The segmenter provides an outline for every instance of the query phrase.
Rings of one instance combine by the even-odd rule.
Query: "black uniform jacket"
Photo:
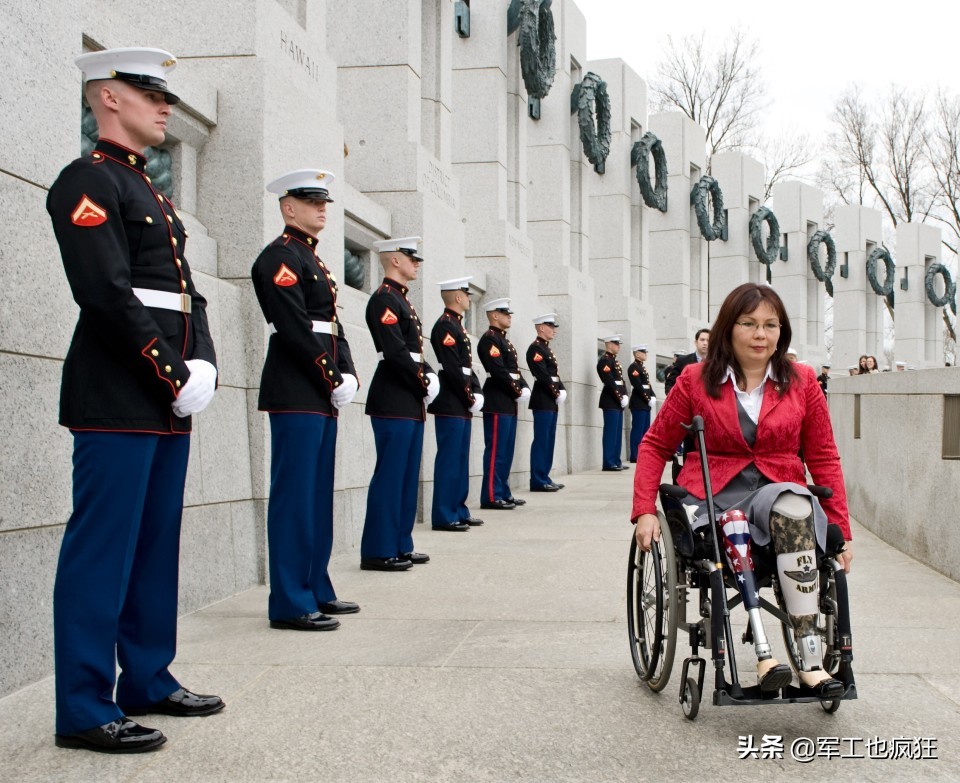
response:
[[[478,355],[488,376],[483,386],[484,402],[483,412],[517,415],[517,400],[528,385],[520,373],[516,351],[503,330],[491,326],[478,341]]]
[[[526,358],[527,364],[534,378],[534,383],[529,404],[531,410],[559,411],[557,400],[560,391],[565,388],[558,374],[557,361],[547,341],[539,337],[527,348]]]
[[[601,409],[609,410],[622,408],[620,400],[627,394],[623,381],[622,368],[615,355],[605,352],[597,362],[597,372],[603,384],[599,403]]]
[[[649,377],[645,367],[642,363],[635,361],[628,366],[628,378],[632,388],[629,405],[630,410],[650,410],[650,400],[653,396],[653,392]]]
[[[474,394],[480,391],[481,387],[477,376],[472,369],[472,359],[470,339],[463,326],[461,315],[452,310],[446,308],[434,326],[431,335],[431,344],[440,364],[439,375],[441,386],[441,393],[427,409],[433,415],[463,418],[473,418],[470,409],[475,401]]]
[[[691,353],[677,358],[675,362],[671,365],[672,369],[668,368],[668,372],[665,373],[665,393],[669,393],[673,387],[680,375],[686,367],[692,364],[696,364],[698,361],[696,352]]]
[[[91,154],[71,162],[50,187],[47,203],[71,291],[81,311],[63,366],[59,423],[72,429],[162,433],[183,433],[191,431],[191,419],[174,416],[171,405],[190,376],[185,359],[202,359],[217,364],[205,310],[206,300],[197,292],[184,253],[187,234],[174,206],[155,189],[145,174],[146,158],[141,154],[101,138]],[[133,287],[191,296],[192,313],[144,306],[132,291]]]
[[[408,287],[386,277],[378,288],[371,296],[366,307],[366,321],[378,353],[382,355],[371,382],[367,397],[366,414],[377,417],[425,420],[424,400],[428,385],[427,375],[434,371],[423,359],[423,345],[420,319],[407,297]],[[415,359],[411,354],[418,355],[420,360]]]
[[[259,410],[274,412],[308,412],[336,416],[338,411],[331,403],[331,392],[342,384],[342,374],[356,374],[349,347],[336,311],[337,286],[335,278],[316,254],[316,238],[292,226],[287,226],[283,234],[263,249],[252,267],[253,285],[265,320],[277,330],[271,334],[260,383]],[[313,321],[336,324],[337,335],[313,331]]]
[[[829,375],[822,373],[817,377],[817,381],[822,391],[827,395],[828,391]]]

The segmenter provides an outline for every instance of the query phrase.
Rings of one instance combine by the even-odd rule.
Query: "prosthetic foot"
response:
[[[735,579],[748,615],[758,661],[758,679],[761,690],[767,692],[780,690],[791,682],[792,674],[789,666],[780,663],[772,656],[762,623],[759,600],[759,592],[756,584],[751,553],[751,539],[748,522],[743,512],[737,509],[731,509],[720,516],[718,520],[724,552]]]
[[[778,497],[771,510],[770,525],[771,535],[777,556],[777,567],[782,595],[793,627],[801,666],[799,677],[801,684],[814,690],[821,699],[830,699],[842,695],[845,689],[842,683],[832,677],[823,667],[822,641],[816,627],[820,582],[816,559],[812,503],[807,497],[785,492]]]

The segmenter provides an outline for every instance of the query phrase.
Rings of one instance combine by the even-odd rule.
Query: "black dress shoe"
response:
[[[619,472],[621,468],[613,466],[615,467],[603,467],[602,470],[608,472]]]
[[[810,686],[804,684],[802,680],[800,681],[801,687],[808,689],[814,692],[820,699],[829,700],[837,699],[843,695],[846,689],[844,685],[841,681],[831,677],[822,681],[816,685]]]
[[[535,487],[531,485],[530,490],[532,492],[556,492],[560,488],[552,484],[546,484],[544,485]]]
[[[759,681],[760,690],[764,692],[778,691],[790,684],[792,680],[792,670],[787,664],[777,664],[769,669]]]
[[[298,617],[279,620],[270,620],[270,627],[276,629],[287,629],[309,631],[327,631],[334,630],[340,626],[340,621],[329,617],[319,611],[317,612],[303,615]]]
[[[514,503],[502,499],[498,499],[487,503],[481,503],[481,508],[489,510],[512,510],[516,507]]]
[[[357,603],[336,599],[331,602],[326,602],[318,604],[318,609],[321,613],[329,615],[346,614],[356,613],[360,611],[360,607]]]
[[[410,561],[413,564],[424,564],[430,561],[429,555],[423,553],[413,552],[408,552],[401,555],[402,559]]]
[[[454,523],[438,525],[433,525],[431,529],[439,531],[448,531],[463,532],[469,530],[469,526],[466,522],[458,521]]]
[[[510,498],[506,501],[513,504],[516,506],[524,506],[527,502],[526,500],[513,497]]]
[[[361,558],[360,570],[397,571],[403,571],[410,568],[414,565],[411,561],[402,559],[395,557],[389,558]]]
[[[182,717],[206,716],[222,710],[226,705],[219,696],[194,694],[182,687],[165,698],[151,705],[136,707],[120,707],[128,715],[161,714]]]
[[[148,751],[159,747],[166,742],[166,737],[158,730],[145,727],[124,717],[92,729],[68,735],[55,735],[55,745],[62,748],[76,748],[108,753],[132,753]]]
[[[559,490],[563,489],[566,486],[563,484],[554,482],[553,485]]]
[[[480,526],[484,524],[483,520],[476,518],[468,517],[459,521],[463,522],[469,526]]]

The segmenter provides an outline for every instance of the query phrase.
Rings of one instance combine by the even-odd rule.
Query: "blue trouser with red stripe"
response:
[[[285,620],[316,612],[318,604],[336,600],[336,594],[328,573],[328,567],[333,541],[333,490],[338,423],[336,417],[307,413],[270,413],[271,443],[271,484],[267,521],[270,586],[268,615],[271,620]]]
[[[555,444],[558,412],[545,410],[532,410],[534,432],[530,455],[530,487],[535,490],[553,482],[549,475],[552,466]]]
[[[631,410],[631,421],[629,457],[631,462],[636,462],[639,445],[650,425],[650,417],[651,413],[649,409],[647,410]]]
[[[602,464],[603,468],[613,468],[621,466],[622,437],[623,429],[623,409],[603,409],[603,451]]]
[[[370,416],[377,454],[375,471],[368,488],[366,514],[361,543],[361,558],[390,558],[414,551],[412,532],[416,517],[424,427],[424,421],[405,419],[393,419]]]
[[[183,495],[189,452],[190,436],[115,432],[74,432],[73,471],[73,509],[62,540],[54,589],[54,623],[56,688],[56,733],[75,734],[123,717],[125,708],[148,706],[163,699],[181,687],[167,669],[175,657],[177,620],[179,548]],[[116,680],[117,662],[122,673]]]
[[[472,423],[470,419],[447,416],[434,416],[437,448],[434,470],[433,499],[431,521],[434,526],[455,524],[471,516],[466,504],[466,500],[469,493],[469,459]]]
[[[514,454],[517,424],[517,415],[483,412],[485,444],[483,463],[483,481],[481,489],[481,504],[488,504],[495,500],[508,500],[513,497],[508,481]]]

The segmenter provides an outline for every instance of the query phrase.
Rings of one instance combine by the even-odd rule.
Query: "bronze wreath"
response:
[[[571,110],[577,112],[582,145],[587,158],[595,167],[599,173],[603,173],[603,167],[610,150],[611,132],[611,112],[610,101],[605,82],[596,73],[588,72],[574,89],[571,98]],[[596,121],[594,117],[594,104],[596,108]]]
[[[702,236],[708,241],[719,239],[725,226],[725,219],[722,192],[718,182],[708,175],[704,175],[694,186],[691,192],[691,203],[694,207],[698,225]],[[707,202],[708,192],[711,198],[713,206],[713,218],[712,223],[708,213]]]
[[[948,269],[938,261],[929,266],[925,273],[924,284],[928,300],[936,307],[944,307],[949,305],[953,313],[957,315],[956,292],[956,285]],[[940,298],[936,294],[934,278],[939,274],[943,276],[945,287],[944,295]]]
[[[870,254],[866,262],[866,273],[867,279],[875,293],[879,296],[892,299],[896,274],[896,266],[888,250],[883,247],[877,247]],[[885,279],[882,286],[877,278],[877,263],[881,260],[885,263]]]
[[[835,270],[837,261],[836,246],[831,234],[824,230],[819,230],[812,235],[807,246],[807,255],[811,270],[818,281],[823,282],[828,293],[832,298],[833,294],[832,276]],[[821,268],[819,257],[819,247],[822,242],[826,246],[827,260],[825,269]]]
[[[520,48],[520,61],[523,80],[529,97],[537,99],[545,98],[552,87],[556,71],[556,38],[553,14],[551,8],[552,0],[519,0],[519,10],[516,0],[508,10],[508,18],[512,10],[517,14],[519,26],[518,44]]]
[[[774,213],[767,206],[761,206],[751,217],[749,223],[749,232],[752,245],[760,262],[768,266],[773,264],[779,256],[780,248],[780,230],[778,221]],[[762,239],[761,226],[762,222],[768,222],[769,232],[765,247]]]
[[[636,166],[636,177],[644,203],[649,207],[665,213],[667,209],[668,174],[666,159],[661,140],[651,132],[647,132],[639,141],[634,144],[631,153],[631,164]],[[653,156],[655,171],[655,185],[651,183],[649,157]]]

